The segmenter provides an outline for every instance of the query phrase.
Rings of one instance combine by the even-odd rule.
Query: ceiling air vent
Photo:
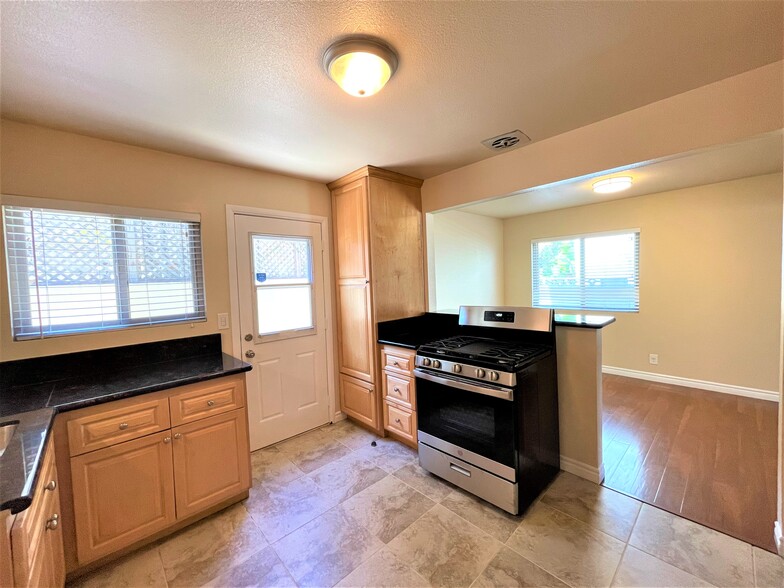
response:
[[[510,150],[521,146],[530,142],[530,138],[519,130],[515,130],[482,141],[482,144],[494,151]]]

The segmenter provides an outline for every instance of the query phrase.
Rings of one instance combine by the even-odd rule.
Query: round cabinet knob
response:
[[[462,366],[458,364],[454,364],[456,365],[453,365],[452,370],[453,372],[458,373],[462,372]]]
[[[394,392],[399,393],[400,393],[400,391],[399,386],[398,388],[397,386],[393,388]]]
[[[433,360],[432,364],[434,368],[440,368],[441,366],[441,362],[438,360]]]
[[[128,428],[129,424],[124,422],[119,424],[119,430],[125,430]]]
[[[214,406],[215,402],[214,400],[208,400],[207,402],[207,406],[210,407]]]
[[[46,529],[51,530],[55,530],[58,528],[59,524],[59,515],[57,514],[53,514],[51,518],[47,520],[45,525]]]
[[[182,438],[182,434],[180,433],[175,433],[173,438],[177,440]]]
[[[493,371],[491,371],[489,375],[491,380],[493,381],[497,381],[499,379],[499,375],[497,372]]]
[[[57,484],[55,480],[51,480],[45,487],[45,490],[49,491],[53,491],[57,488]]]
[[[431,361],[429,358],[423,358],[422,361],[422,365],[426,366],[430,366],[432,362]]]
[[[476,376],[482,378],[484,378],[486,374],[486,372],[484,369],[480,368],[479,367],[476,371]]]
[[[171,437],[168,436],[163,439],[163,442],[167,444],[171,442]]]
[[[249,350],[244,353],[246,358],[254,358],[256,354],[255,353],[253,350]]]
[[[399,424],[401,423],[401,419],[397,418],[396,417],[395,422]]]

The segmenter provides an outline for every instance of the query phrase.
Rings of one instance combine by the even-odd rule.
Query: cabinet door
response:
[[[377,402],[376,393],[373,385],[363,381],[359,380],[340,374],[339,379],[341,410],[348,415],[369,425],[375,428],[379,428],[379,423],[377,411]]]
[[[340,372],[374,384],[375,366],[375,343],[373,335],[375,330],[372,318],[370,289],[369,284],[361,283],[338,284],[339,332],[339,346]]]
[[[246,413],[243,408],[171,429],[173,434],[174,470],[177,518],[182,519],[247,490],[250,485],[249,449]]]
[[[175,522],[174,484],[172,454],[171,430],[161,432],[71,458],[73,495],[78,561],[83,564],[114,552],[169,526]]]
[[[362,178],[333,191],[333,227],[335,247],[337,278],[338,282],[345,280],[369,280],[369,247],[367,195],[367,178]]]

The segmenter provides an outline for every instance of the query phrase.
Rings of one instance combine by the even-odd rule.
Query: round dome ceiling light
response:
[[[632,177],[628,176],[620,176],[598,181],[592,184],[593,190],[596,193],[614,193],[629,189],[632,185],[633,181]]]
[[[393,48],[383,41],[374,37],[359,35],[342,39],[329,46],[324,54],[323,61],[324,68],[329,77],[339,85],[344,91],[353,96],[360,97],[372,96],[381,90],[395,72],[398,65],[398,58]]]

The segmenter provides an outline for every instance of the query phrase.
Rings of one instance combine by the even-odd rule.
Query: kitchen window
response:
[[[589,310],[635,312],[639,311],[639,228],[616,232],[598,233],[532,241],[532,306],[571,310]]]
[[[200,222],[199,215],[24,198],[4,197],[3,215],[13,338],[20,340],[160,324],[206,320]]]

